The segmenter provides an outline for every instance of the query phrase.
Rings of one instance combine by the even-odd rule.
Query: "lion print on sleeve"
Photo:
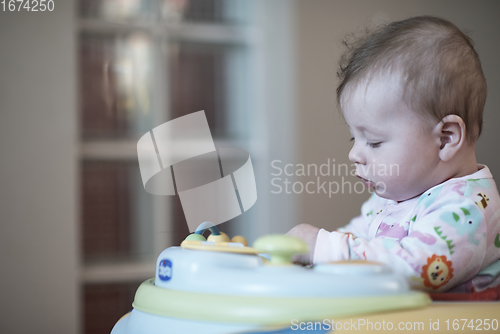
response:
[[[427,259],[427,264],[422,267],[422,272],[421,277],[423,280],[424,286],[429,288],[436,289],[444,285],[453,277],[453,273],[452,262],[447,260],[446,256],[443,255],[439,256],[435,254]]]

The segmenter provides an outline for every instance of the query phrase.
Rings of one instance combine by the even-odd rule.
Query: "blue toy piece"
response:
[[[254,248],[246,247],[243,243],[229,242],[226,235],[210,224],[202,224],[194,235],[202,236],[204,230],[208,229],[219,238],[206,241],[197,237],[189,237],[181,243],[181,247],[171,247],[163,251],[158,258],[155,278],[142,283],[136,293],[132,311],[117,322],[111,334],[181,334],[195,333],[214,334],[237,333],[302,333],[301,329],[291,327],[292,321],[320,321],[337,317],[399,309],[421,307],[428,305],[431,299],[424,293],[410,290],[407,282],[384,265],[362,261],[323,264],[308,268],[291,264],[289,260],[293,254],[307,252],[307,246],[302,241],[288,236],[276,235],[262,237],[254,243]],[[331,329],[322,328],[307,331],[307,333],[328,333]],[[257,254],[265,251],[270,261]]]

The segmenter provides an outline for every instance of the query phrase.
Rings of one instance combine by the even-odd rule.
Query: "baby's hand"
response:
[[[299,224],[291,229],[291,230],[285,234],[291,236],[301,239],[308,245],[309,250],[309,254],[305,260],[310,263],[312,263],[316,241],[317,235],[320,229],[311,225],[307,224]]]

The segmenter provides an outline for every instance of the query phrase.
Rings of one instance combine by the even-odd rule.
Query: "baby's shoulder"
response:
[[[493,180],[489,178],[460,178],[456,179],[452,179],[431,188],[425,192],[418,198],[415,209],[419,211],[432,211],[444,207],[451,207],[455,206],[460,207],[471,205],[477,206],[478,208],[483,209],[490,203],[490,195],[495,203],[499,203],[500,201],[496,187]]]

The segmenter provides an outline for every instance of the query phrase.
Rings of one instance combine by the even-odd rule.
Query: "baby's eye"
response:
[[[381,144],[381,142],[377,142],[375,143],[367,143],[368,146],[372,148],[378,148]]]
[[[349,141],[354,141],[355,138],[353,137],[351,137]]]

